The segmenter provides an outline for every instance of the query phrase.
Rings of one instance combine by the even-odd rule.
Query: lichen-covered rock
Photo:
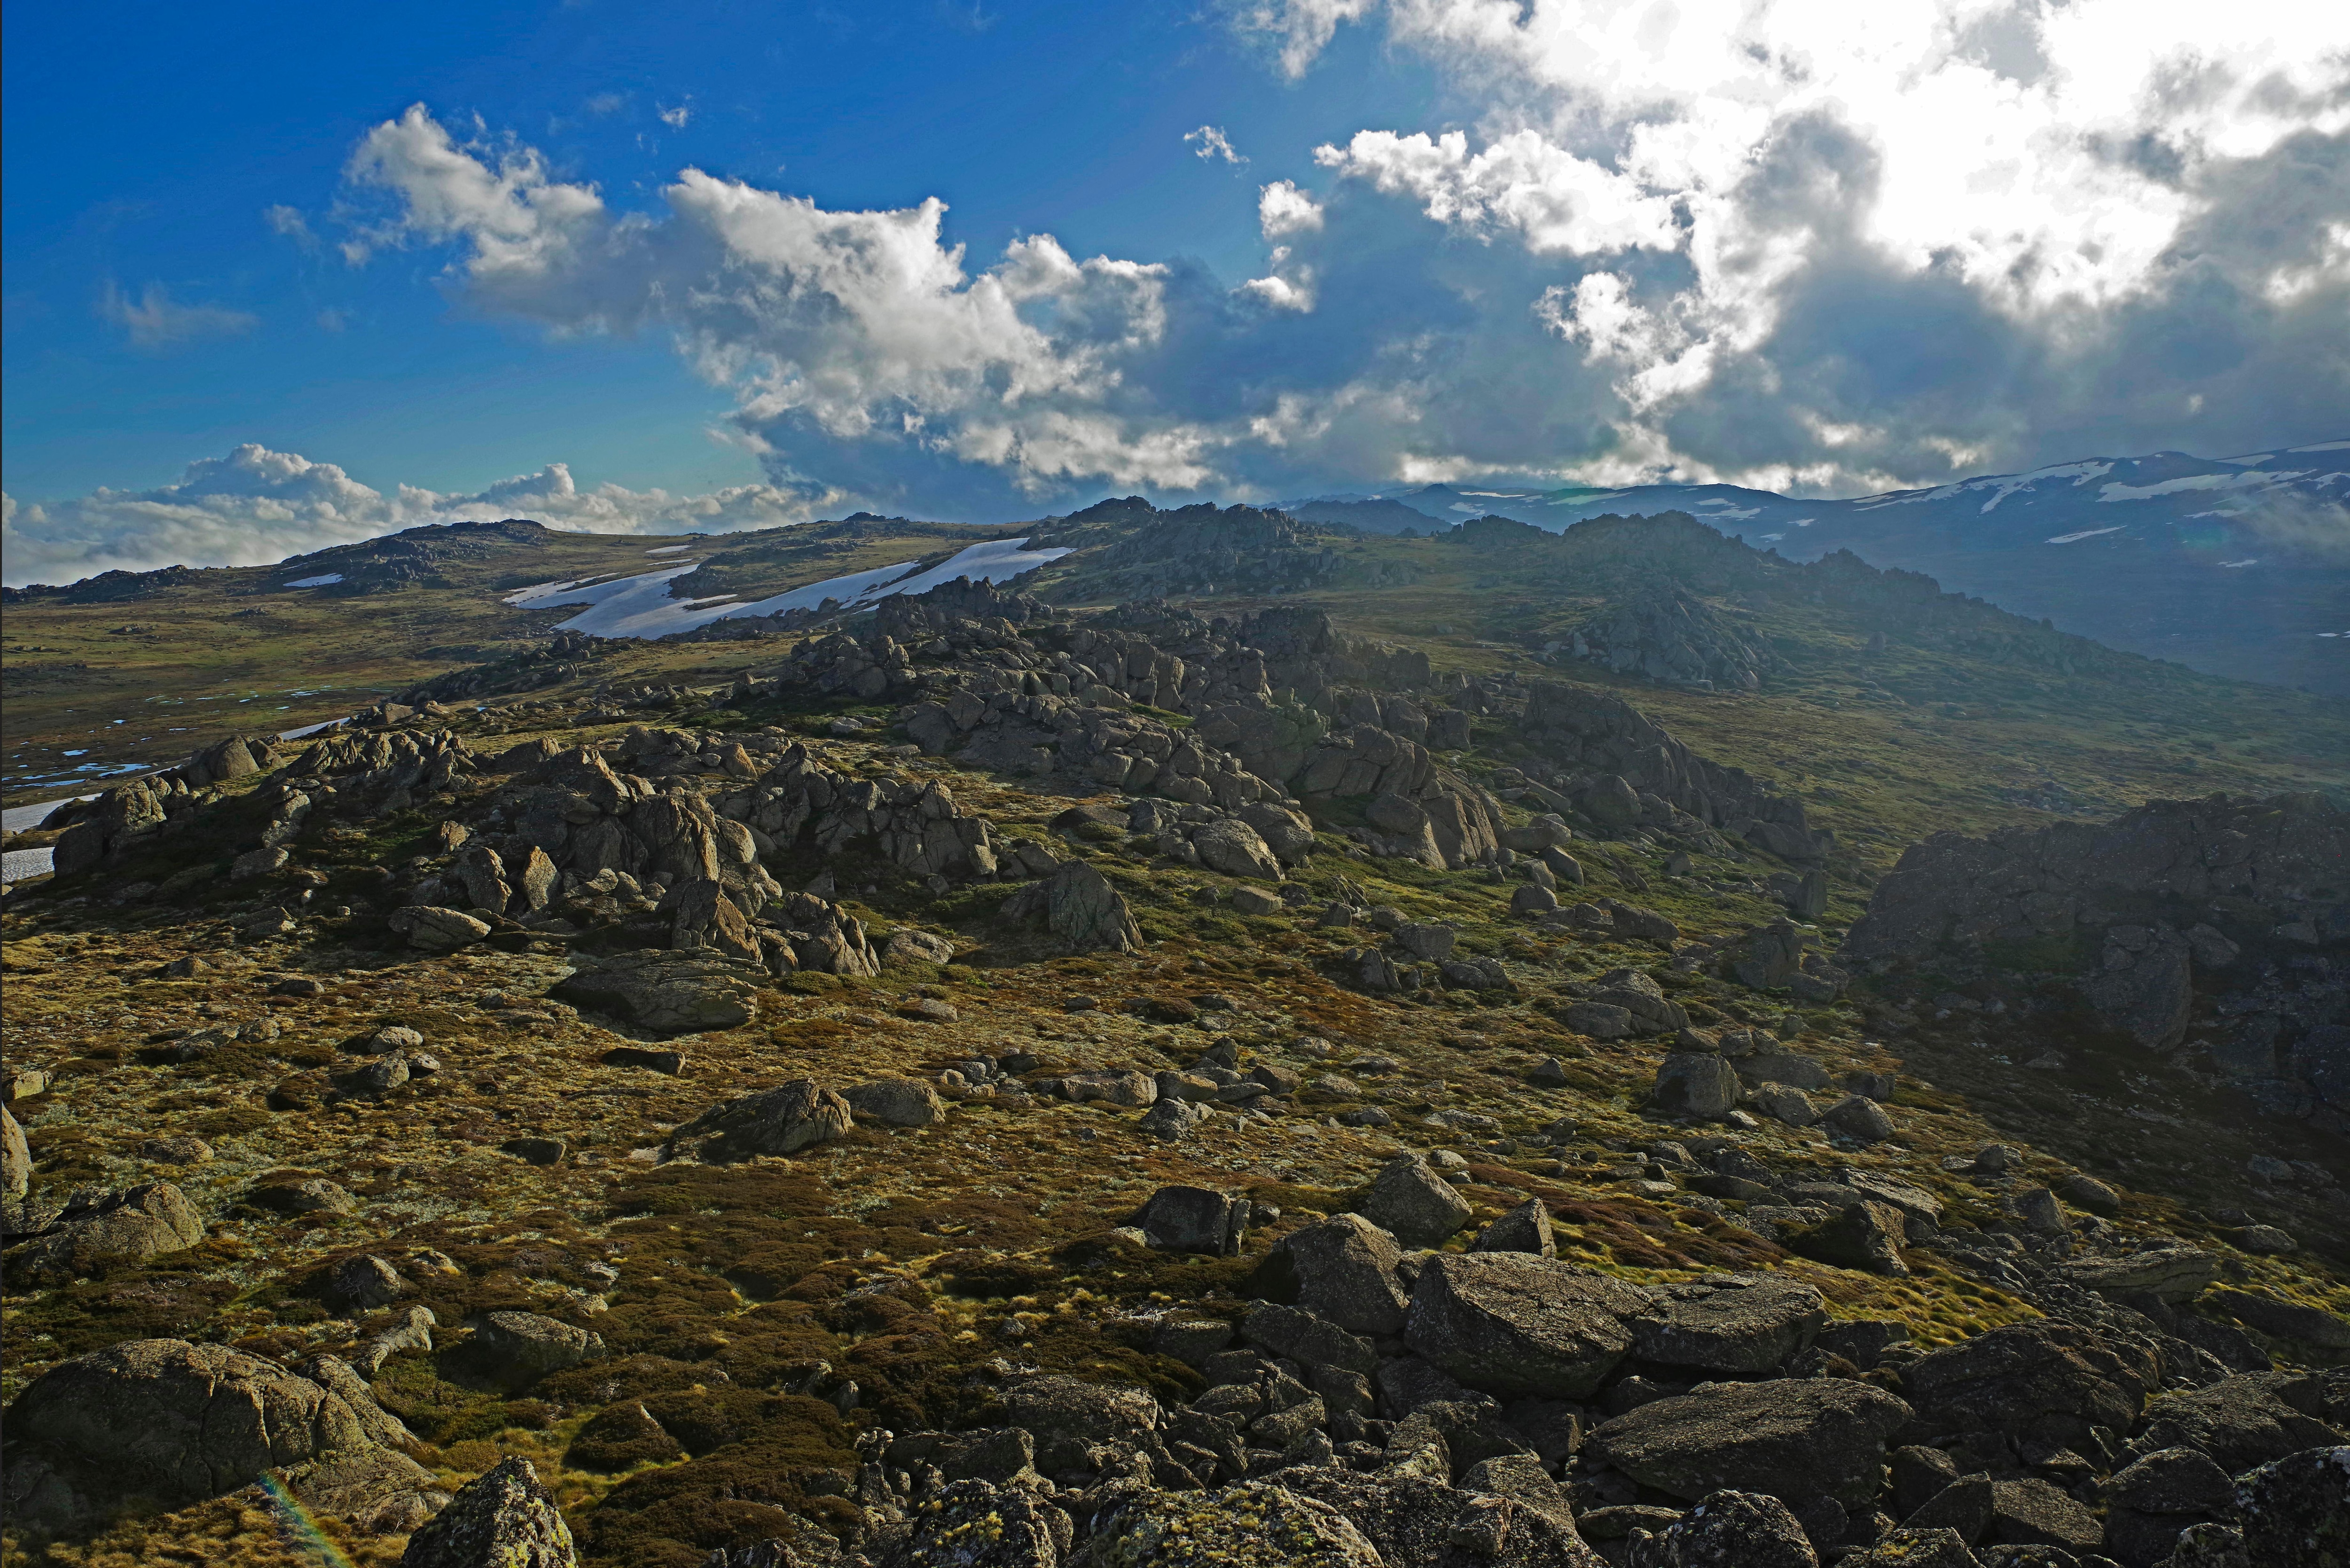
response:
[[[849,1101],[809,1079],[797,1079],[768,1091],[739,1098],[704,1111],[671,1133],[667,1146],[673,1150],[693,1150],[704,1161],[720,1162],[741,1159],[754,1155],[785,1156],[847,1136],[853,1120]]]
[[[1669,1054],[1656,1074],[1650,1106],[1651,1113],[1662,1116],[1678,1116],[1696,1120],[1711,1120],[1723,1116],[1737,1106],[1741,1092],[1740,1080],[1732,1065],[1717,1054],[1678,1052]]]
[[[1074,951],[1137,951],[1142,947],[1140,932],[1126,902],[1101,872],[1084,861],[1071,861],[1045,879],[1026,886],[1003,902],[1000,911],[1006,919],[1027,919],[1042,914],[1049,929]]]
[[[2203,1387],[2170,1394],[2149,1404],[2132,1448],[2141,1453],[2185,1446],[2205,1453],[2233,1475],[2308,1448],[2342,1444],[2345,1435],[2312,1410],[2326,1408],[2317,1376],[2299,1371],[2234,1375]]]
[[[1799,1281],[1771,1273],[1733,1277],[1726,1283],[1695,1282],[1658,1290],[1655,1303],[1629,1323],[1638,1360],[1708,1372],[1750,1376],[1777,1366],[1810,1345],[1825,1321],[1825,1302],[1817,1290]]]
[[[1381,1555],[1353,1524],[1328,1504],[1300,1496],[1269,1481],[1252,1481],[1210,1492],[1145,1492],[1097,1522],[1089,1556],[1097,1568],[1386,1568]]]
[[[525,1386],[548,1374],[603,1356],[606,1348],[599,1334],[540,1314],[515,1311],[496,1311],[469,1321],[474,1334],[468,1349],[501,1379],[514,1386]]]
[[[1824,1495],[1848,1505],[1868,1501],[1877,1491],[1887,1438],[1913,1418],[1906,1402],[1872,1386],[1846,1379],[1825,1377],[1707,1385],[1690,1395],[1657,1400],[1600,1425],[1586,1442],[1586,1451],[1645,1485],[1691,1501],[1721,1490],[1763,1492],[1795,1505]]]
[[[415,947],[433,953],[449,952],[485,939],[493,929],[489,923],[463,911],[439,906],[413,906],[394,911],[386,923]]]
[[[673,1034],[731,1029],[750,1022],[756,1014],[757,980],[746,968],[711,950],[662,950],[647,949],[575,958],[576,970],[555,988],[555,995],[582,1006],[613,1012],[657,1033]]]
[[[2350,1447],[2334,1445],[2310,1449],[2271,1461],[2238,1480],[2235,1499],[2247,1556],[2264,1568],[2342,1568],[2350,1563]]]
[[[1434,1247],[1464,1226],[1474,1212],[1469,1204],[1419,1158],[1406,1157],[1391,1161],[1373,1182],[1363,1206],[1364,1216],[1408,1247]]]
[[[947,1105],[930,1084],[919,1080],[890,1078],[854,1085],[841,1094],[858,1119],[888,1127],[916,1127],[932,1125],[947,1116]]]
[[[1667,1532],[1664,1547],[1679,1568],[1817,1568],[1818,1558],[1800,1522],[1779,1498],[1764,1494],[1723,1490],[1702,1498]]]
[[[539,1482],[529,1460],[519,1456],[506,1459],[461,1489],[442,1511],[412,1533],[400,1561],[400,1568],[576,1568],[577,1557],[571,1535],[553,1498]]]
[[[1624,1322],[1649,1306],[1648,1293],[1614,1279],[1519,1251],[1437,1255],[1423,1267],[1414,1291],[1405,1337],[1415,1353],[1468,1386],[1506,1397],[1581,1398],[1588,1396],[1632,1348],[1633,1335]]]
[[[101,1469],[120,1496],[147,1496],[170,1508],[244,1486],[271,1468],[296,1464],[329,1451],[371,1446],[357,1414],[338,1396],[275,1362],[214,1345],[151,1339],[130,1341],[63,1362],[33,1381],[10,1406],[6,1426],[11,1443],[32,1441],[70,1461]]]
[[[1482,1252],[1500,1251],[1527,1253],[1544,1258],[1555,1257],[1556,1248],[1548,1208],[1540,1198],[1532,1198],[1512,1209],[1487,1227],[1471,1244],[1470,1251]]]
[[[99,1189],[74,1192],[46,1234],[22,1245],[10,1258],[10,1266],[36,1278],[63,1280],[96,1272],[105,1268],[185,1250],[204,1239],[204,1221],[181,1190],[171,1183],[154,1182],[116,1191]]]
[[[1362,1215],[1342,1213],[1294,1231],[1281,1241],[1268,1259],[1267,1271],[1285,1275],[1285,1282],[1276,1287],[1275,1299],[1292,1300],[1352,1333],[1389,1336],[1402,1332],[1409,1303],[1397,1274],[1402,1257],[1394,1236]]]
[[[2145,1353],[2112,1343],[2087,1329],[2063,1322],[2043,1320],[2002,1327],[1929,1355],[1905,1368],[1902,1387],[1920,1416],[1948,1430],[1995,1430],[2060,1446],[2091,1442],[2091,1428],[2129,1431],[2158,1375]]]

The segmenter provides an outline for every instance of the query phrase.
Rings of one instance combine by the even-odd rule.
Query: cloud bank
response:
[[[605,484],[583,492],[562,462],[494,484],[473,495],[446,494],[402,484],[388,494],[355,480],[338,466],[246,443],[222,458],[195,462],[178,483],[140,493],[100,488],[88,496],[48,504],[0,500],[7,585],[72,581],[109,569],[149,570],[171,565],[252,566],[426,524],[524,516],[563,529],[620,533],[719,532],[806,521],[837,498],[804,488],[789,492],[765,484],[733,487],[693,497]]]
[[[364,137],[348,174],[379,212],[343,241],[354,263],[390,246],[446,246],[449,286],[475,309],[567,333],[666,331],[701,377],[733,392],[737,431],[784,490],[819,483],[881,506],[1006,516],[1106,489],[1262,496],[1322,484],[1492,476],[1614,483],[1673,477],[1846,494],[2101,452],[2237,450],[2326,432],[2303,427],[2350,401],[2350,13],[2246,0],[2220,36],[2204,8],[2134,0],[1938,0],[1903,7],[1809,0],[1266,0],[1226,12],[1281,73],[1305,81],[1341,26],[1368,26],[1433,64],[1479,117],[1467,126],[1369,126],[1310,153],[1315,176],[1259,188],[1263,275],[1224,283],[1181,261],[1075,257],[1049,234],[1021,239],[983,266],[945,238],[943,203],[852,213],[687,168],[648,212],[621,212],[521,144],[458,140],[421,105]]]

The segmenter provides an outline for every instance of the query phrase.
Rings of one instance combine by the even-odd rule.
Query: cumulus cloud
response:
[[[97,307],[100,317],[121,328],[131,346],[156,353],[182,348],[203,339],[235,336],[253,329],[258,318],[248,313],[209,304],[183,304],[172,299],[164,285],[151,282],[136,300],[127,296],[113,280],[104,284]]]
[[[663,192],[665,218],[611,213],[593,186],[556,182],[533,149],[460,144],[420,106],[369,133],[350,162],[353,182],[390,193],[395,211],[352,239],[355,261],[385,245],[457,240],[466,250],[455,271],[474,303],[576,333],[667,327],[701,375],[736,392],[740,429],[777,453],[809,437],[994,469],[1031,493],[1078,478],[1188,489],[1214,476],[1201,458],[1208,437],[1156,410],[1148,383],[1128,380],[1127,361],[1149,353],[1165,337],[1167,266],[1100,257],[1077,261],[1048,234],[1015,241],[994,267],[969,273],[962,248],[941,242],[942,202],[890,211],[841,212],[688,168]]]
[[[1313,151],[1310,177],[1259,186],[1263,266],[1233,284],[1188,261],[1076,256],[1045,234],[978,259],[948,239],[943,203],[852,212],[686,168],[643,210],[622,209],[525,144],[445,127],[420,106],[367,133],[350,159],[346,255],[442,246],[450,289],[470,306],[567,334],[660,332],[734,402],[730,429],[787,492],[811,475],[875,508],[1008,519],[1130,488],[1170,495],[1277,496],[1342,483],[1492,477],[1609,483],[1669,477],[1848,493],[2106,452],[2242,450],[2336,433],[2316,423],[2350,402],[2350,16],[2247,0],[2218,38],[2195,9],[2144,0],[1926,0],[1906,6],[1790,0],[1269,0],[1226,10],[1284,72],[1307,73],[1343,22],[1377,26],[1451,84],[1424,125],[1369,125]]]
[[[837,507],[843,497],[818,485],[744,484],[695,496],[604,484],[582,491],[563,462],[495,483],[474,494],[450,494],[401,483],[387,493],[355,480],[338,466],[247,443],[221,457],[191,463],[180,483],[143,492],[100,488],[85,496],[49,504],[4,498],[6,582],[73,581],[107,569],[149,570],[170,565],[253,566],[421,524],[523,516],[566,530],[640,534],[714,533],[803,522]]]
[[[692,112],[689,102],[658,109],[657,114],[661,122],[675,130],[683,130],[690,121]]]
[[[1390,43],[1430,58],[1481,111],[1473,131],[1369,128],[1316,155],[1339,181],[1402,202],[1450,237],[1520,251],[1528,319],[1609,380],[1605,451],[1526,454],[1535,470],[1611,480],[1655,473],[1849,490],[2088,451],[2256,444],[2350,400],[2350,13],[2251,0],[2214,30],[2206,7],[2121,0],[1941,0],[1900,6],[1804,0],[1391,0],[1383,12]],[[1330,35],[1327,8],[1304,4],[1243,12],[1239,26],[1284,39],[1283,68],[1298,74]],[[1544,279],[1546,260],[1586,263]]]
[[[271,230],[281,236],[289,239],[306,252],[318,249],[318,241],[303,213],[296,208],[284,204],[273,204],[264,210],[264,220]]]

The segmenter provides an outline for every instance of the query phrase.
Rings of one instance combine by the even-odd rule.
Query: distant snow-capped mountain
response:
[[[1957,589],[2113,645],[2218,674],[2350,695],[2350,439],[2215,460],[2177,452],[2074,462],[2022,473],[1980,476],[1939,486],[1840,500],[1801,499],[1725,484],[1548,490],[1431,486],[1298,503],[1297,514],[1393,534],[1413,524],[1400,508],[1424,514],[1434,528],[1485,514],[1502,514],[1556,532],[1589,517],[1678,510],[1794,559],[1814,559],[1841,547],[1877,566],[1921,571]]]

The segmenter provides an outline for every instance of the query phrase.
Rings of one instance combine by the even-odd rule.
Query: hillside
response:
[[[1489,514],[1423,538],[1247,507],[1160,510],[1134,496],[1001,530],[873,516],[722,538],[591,538],[518,522],[405,534],[268,569],[104,579],[9,599],[8,804],[140,769],[7,841],[54,866],[5,893],[6,1541],[10,1562],[441,1564],[486,1536],[598,1568],[1258,1562],[1404,1565],[2184,1562],[2205,1542],[2263,1562],[2335,1516],[2318,1449],[2349,1441],[2350,722],[2337,702],[2124,652],[1842,552],[1795,562],[1679,514],[1594,517],[1559,534]],[[169,686],[177,727],[113,722]]]
[[[1847,550],[1877,567],[1925,573],[1949,587],[2117,648],[2220,675],[2350,697],[2350,651],[2342,610],[2350,600],[2350,442],[2208,460],[2177,452],[2085,460],[2019,474],[1983,475],[1940,486],[1838,500],[1809,499],[1721,484],[1493,491],[1433,485],[1354,504],[1428,515],[1438,527],[1497,514],[1555,532],[1601,515],[1680,511],[1792,560],[1810,561]]]

